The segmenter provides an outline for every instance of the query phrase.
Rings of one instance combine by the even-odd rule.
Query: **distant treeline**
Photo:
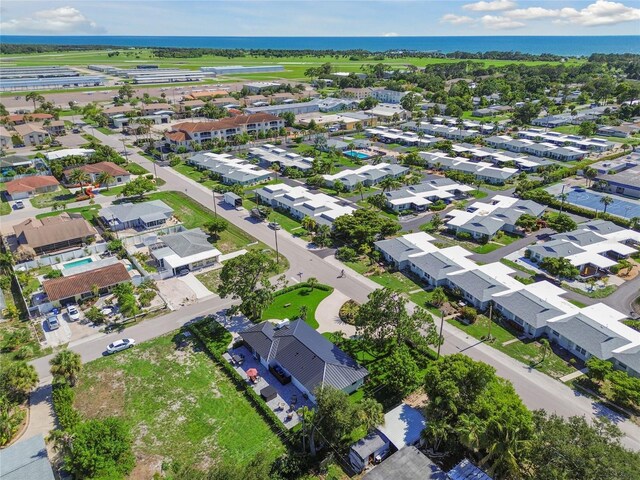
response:
[[[111,50],[121,48],[116,46],[94,45],[62,45],[40,44],[10,44],[2,43],[0,46],[0,54],[25,54],[42,53],[55,52],[76,51],[99,50]]]

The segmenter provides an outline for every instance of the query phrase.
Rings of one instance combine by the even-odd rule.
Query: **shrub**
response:
[[[351,325],[355,325],[355,319],[357,315],[359,309],[359,305],[355,300],[350,299],[345,302],[340,308],[339,313],[339,318],[345,323]]]
[[[355,250],[349,247],[340,247],[336,252],[336,258],[342,261],[347,262],[353,262],[357,260],[358,256]]]
[[[58,421],[63,430],[69,430],[74,428],[81,422],[81,416],[78,411],[73,408],[75,393],[72,389],[66,382],[54,384],[52,394],[52,401],[54,410],[58,419]]]
[[[460,314],[462,318],[470,322],[470,323],[474,323],[477,319],[478,314],[476,309],[472,307],[468,306],[464,306],[461,310]]]
[[[169,164],[171,167],[175,167],[181,164],[182,163],[180,159],[179,158],[175,158],[171,160],[170,160]]]
[[[54,269],[52,270],[46,274],[45,273],[45,278],[50,279],[52,279],[62,277],[62,271],[57,269]]]
[[[467,241],[472,239],[472,235],[470,233],[466,232],[458,231],[456,234],[456,238],[459,238],[457,239],[462,240]]]

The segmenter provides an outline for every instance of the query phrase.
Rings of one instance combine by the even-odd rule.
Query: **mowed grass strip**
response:
[[[299,317],[300,309],[303,305],[307,307],[306,321],[312,328],[317,329],[319,325],[315,317],[316,310],[321,301],[328,297],[332,293],[333,289],[329,290],[311,289],[307,287],[302,287],[275,297],[271,305],[264,311],[262,316],[263,320],[280,319],[280,320],[287,319],[294,320]]]
[[[102,418],[113,415],[130,423],[135,441],[134,448],[138,464],[134,473],[151,472],[147,478],[151,478],[154,469],[164,461],[175,461],[205,469],[221,460],[246,464],[261,450],[270,458],[275,458],[286,451],[281,441],[231,382],[193,340],[174,333],[138,345],[133,349],[88,363],[81,374],[76,390],[76,407],[88,418]]]

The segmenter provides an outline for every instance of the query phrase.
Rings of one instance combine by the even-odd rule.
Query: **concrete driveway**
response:
[[[48,325],[45,318],[41,319],[41,323],[47,346],[55,347],[70,342],[72,335],[71,329],[68,323],[65,319],[66,315],[58,314],[58,318],[60,326],[57,330],[51,330]]]
[[[170,309],[175,310],[190,304],[195,303],[199,300],[213,295],[197,278],[191,273],[183,277],[173,277],[163,280],[158,281],[157,285],[161,294],[165,298]]]

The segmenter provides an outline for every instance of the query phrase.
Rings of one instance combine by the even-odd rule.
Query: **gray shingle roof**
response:
[[[435,280],[443,280],[448,274],[462,269],[462,267],[455,262],[444,255],[440,252],[434,252],[428,254],[412,258],[411,261],[415,266]]]
[[[375,242],[374,245],[380,250],[384,252],[398,262],[405,261],[410,255],[422,252],[422,250],[404,241],[402,236],[398,238],[388,239]]]
[[[614,358],[619,362],[624,364],[630,369],[636,372],[636,374],[640,375],[640,345],[633,347],[629,348],[621,352],[613,354],[613,358]]]
[[[602,325],[592,321],[581,313],[579,313],[570,317],[550,323],[549,326],[558,333],[584,349],[591,354],[605,360],[611,358],[613,350],[628,344],[628,340],[617,335],[612,331]]]
[[[21,441],[3,450],[0,450],[0,477],[4,480],[54,480],[54,476],[52,468],[48,458],[44,440],[41,434],[28,439]]]
[[[214,248],[208,241],[208,235],[200,229],[193,229],[167,235],[161,237],[161,241],[182,258],[211,250]]]
[[[472,270],[459,274],[449,276],[450,281],[460,288],[463,291],[482,302],[490,301],[493,294],[506,291],[506,287],[496,280],[483,272],[478,270]]]
[[[538,297],[525,290],[521,290],[509,294],[496,297],[493,299],[495,303],[501,306],[522,320],[535,328],[546,326],[548,320],[559,316],[564,313]]]
[[[557,234],[553,236],[554,240],[561,240],[563,239],[574,243],[581,246],[585,246],[601,242],[605,239],[603,237],[591,231],[581,230],[574,230],[574,231],[563,233]]]
[[[358,365],[357,362],[301,320],[296,320],[287,327],[277,330],[267,325],[262,326],[260,330],[256,331],[256,327],[252,327],[246,331],[241,333],[242,338],[254,349],[260,349],[264,352],[267,346],[271,343],[270,349],[267,356],[260,353],[268,362],[276,361],[305,387],[308,391],[312,392],[321,385],[328,385],[341,390],[364,378],[368,373],[366,369]]]
[[[388,443],[378,432],[374,431],[351,446],[351,449],[357,453],[360,457],[360,458],[364,460]]]
[[[530,246],[529,250],[534,253],[537,253],[544,258],[550,257],[555,258],[559,258],[577,254],[586,251],[569,242],[562,240],[552,240],[542,244]]]
[[[146,222],[170,218],[173,213],[173,209],[160,200],[153,200],[153,201],[137,203],[133,204],[128,202],[103,208],[100,212],[100,216],[111,222],[113,217],[123,223],[134,221],[142,218]]]
[[[485,235],[492,236],[496,234],[505,224],[503,220],[489,216],[477,217],[458,227],[467,231],[480,233]]]
[[[588,229],[597,233],[605,235],[611,233],[617,232],[625,229],[624,227],[617,225],[611,221],[599,220],[593,220],[589,222],[579,226],[583,229]]]
[[[446,474],[425,455],[413,446],[408,446],[398,451],[386,459],[380,464],[364,475],[363,480],[447,480]]]

